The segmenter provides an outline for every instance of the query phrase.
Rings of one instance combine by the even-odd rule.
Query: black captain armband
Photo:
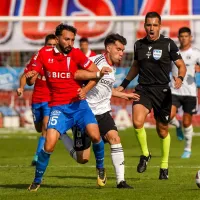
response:
[[[179,76],[177,77],[182,80],[183,83],[184,77],[180,76]]]
[[[122,86],[124,89],[129,85],[130,81],[128,79],[124,79],[120,86]]]

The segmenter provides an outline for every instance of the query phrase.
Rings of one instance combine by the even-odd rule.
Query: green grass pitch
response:
[[[184,142],[177,141],[174,128],[170,129],[171,137],[171,147],[169,163],[169,180],[158,180],[160,159],[160,141],[156,133],[155,129],[147,129],[148,146],[152,154],[152,159],[148,165],[147,171],[141,174],[136,172],[136,167],[139,160],[140,150],[134,133],[132,128],[120,132],[121,140],[123,146],[125,155],[126,175],[125,175],[127,183],[133,186],[134,190],[121,190],[116,188],[116,183],[114,171],[111,160],[109,145],[107,144],[105,150],[105,164],[108,180],[107,185],[103,188],[96,187],[96,176],[94,156],[92,152],[90,162],[84,165],[77,164],[68,154],[63,145],[62,141],[58,141],[55,151],[51,157],[49,165],[45,174],[43,182],[40,188],[37,192],[28,192],[27,189],[33,179],[34,173],[34,167],[31,167],[30,165],[37,143],[38,134],[19,132],[12,134],[4,133],[1,129],[0,138],[0,200],[28,200],[32,199],[43,200],[49,199],[54,200],[133,200],[175,200],[177,199],[196,200],[200,199],[200,190],[195,183],[195,174],[200,168],[200,137],[197,136],[193,137],[193,146],[192,157],[189,159],[181,159],[180,157],[183,151]],[[200,132],[200,128],[195,128],[195,132]]]

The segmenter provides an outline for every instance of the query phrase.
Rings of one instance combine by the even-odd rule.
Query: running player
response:
[[[126,88],[129,83],[139,74],[138,82],[140,83],[135,87],[135,92],[140,95],[140,100],[136,102],[133,102],[132,116],[133,120],[133,124],[140,147],[141,147],[142,153],[137,169],[138,173],[142,173],[146,170],[148,161],[151,159],[151,155],[148,149],[147,143],[146,132],[144,126],[145,119],[149,113],[153,109],[156,122],[156,129],[161,141],[161,161],[160,166],[159,179],[168,179],[168,163],[170,147],[170,135],[168,131],[168,124],[170,119],[171,105],[172,105],[171,98],[171,91],[169,87],[170,78],[169,74],[171,69],[171,61],[175,62],[175,63],[178,68],[178,73],[175,78],[174,87],[177,89],[181,87],[186,71],[185,65],[180,55],[178,48],[172,39],[160,34],[161,24],[161,16],[156,12],[148,12],[145,17],[144,27],[146,32],[146,37],[137,41],[134,46],[134,60],[132,66],[129,71],[128,74],[118,89],[120,91]]]
[[[113,119],[110,113],[111,109],[110,101],[112,95],[118,97],[126,99],[132,99],[137,101],[140,96],[134,93],[129,94],[121,92],[116,91],[113,87],[115,80],[115,67],[118,66],[122,58],[127,41],[124,37],[118,34],[111,34],[106,37],[104,42],[105,46],[105,54],[101,54],[89,58],[98,66],[99,70],[101,70],[103,66],[107,66],[112,69],[112,73],[101,78],[97,84],[91,89],[92,85],[83,88],[87,94],[86,99],[96,118],[98,123],[101,135],[105,143],[109,142],[111,150],[111,156],[112,160],[115,170],[117,184],[117,188],[133,188],[127,184],[124,176],[125,172],[124,165],[124,154],[123,149],[118,132],[117,128]],[[72,140],[66,135],[61,136],[66,148],[70,153],[71,156],[78,162],[84,164],[89,160],[90,154],[90,147],[91,141],[86,132],[82,134],[78,128],[74,127],[73,129],[74,143],[74,147]]]
[[[22,96],[26,82],[30,85],[34,84],[35,83],[32,96],[32,107],[33,119],[36,131],[40,133],[41,133],[41,135],[39,139],[36,151],[32,161],[32,166],[35,166],[38,159],[38,155],[42,148],[43,148],[45,140],[46,140],[46,129],[49,117],[50,111],[50,109],[48,105],[48,101],[50,100],[50,93],[48,88],[46,84],[46,80],[45,76],[44,76],[39,75],[33,79],[31,84],[29,80],[26,80],[25,74],[26,73],[28,72],[29,68],[32,64],[34,61],[34,57],[37,55],[33,55],[32,58],[27,65],[20,79],[20,85],[17,91],[18,96]],[[54,34],[50,34],[45,37],[45,46],[49,47],[53,47],[56,46],[57,42],[56,37]]]
[[[36,165],[35,177],[33,183],[29,186],[28,190],[33,191],[37,191],[41,184],[43,175],[47,168],[51,153],[53,152],[58,139],[64,133],[73,126],[77,126],[82,131],[86,130],[93,143],[93,150],[95,155],[97,172],[98,172],[97,182],[99,186],[104,186],[106,183],[106,175],[104,167],[104,144],[101,138],[96,120],[86,101],[87,100],[80,100],[79,93],[82,89],[81,88],[82,82],[77,80],[83,80],[99,78],[105,74],[107,74],[112,71],[107,66],[100,71],[99,71],[96,65],[85,56],[79,49],[73,48],[76,32],[75,28],[66,24],[61,24],[56,27],[55,34],[58,40],[58,44],[53,48],[43,47],[35,57],[32,66],[33,71],[31,76],[35,75],[37,70],[40,74],[42,69],[44,69],[44,73],[47,80],[47,84],[51,92],[51,96],[49,104],[51,111],[47,129],[46,140],[44,145],[44,149],[40,151]]]
[[[183,135],[181,135],[180,128],[181,130],[181,125],[177,119],[175,118],[177,110],[182,106],[183,112],[183,119],[182,121],[183,125],[183,129],[185,140],[185,144],[184,151],[181,158],[190,158],[191,154],[192,138],[193,135],[192,116],[197,113],[197,86],[195,80],[195,70],[199,68],[196,66],[200,64],[200,50],[196,48],[191,46],[192,40],[191,30],[187,27],[181,27],[178,32],[178,37],[180,44],[180,52],[183,59],[186,65],[187,71],[186,75],[183,81],[182,87],[178,89],[173,88],[174,83],[174,79],[172,78],[171,82],[172,100],[171,119],[173,119],[171,123],[175,125],[178,130],[177,135],[179,139],[183,139]],[[178,72],[177,68],[173,64],[172,69],[172,76],[175,77],[177,76]]]

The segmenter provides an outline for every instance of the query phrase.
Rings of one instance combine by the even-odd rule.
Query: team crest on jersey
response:
[[[162,54],[162,50],[156,49],[154,49],[153,52],[153,57],[155,60],[159,60],[161,58]]]

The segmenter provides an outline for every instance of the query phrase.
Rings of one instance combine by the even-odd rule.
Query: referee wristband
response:
[[[183,83],[184,78],[182,76],[178,76],[178,78],[182,80]]]
[[[99,70],[96,74],[96,77],[99,78],[100,78],[100,72]]]
[[[121,85],[124,89],[129,85],[130,81],[129,80],[125,78],[121,84],[120,87]]]

